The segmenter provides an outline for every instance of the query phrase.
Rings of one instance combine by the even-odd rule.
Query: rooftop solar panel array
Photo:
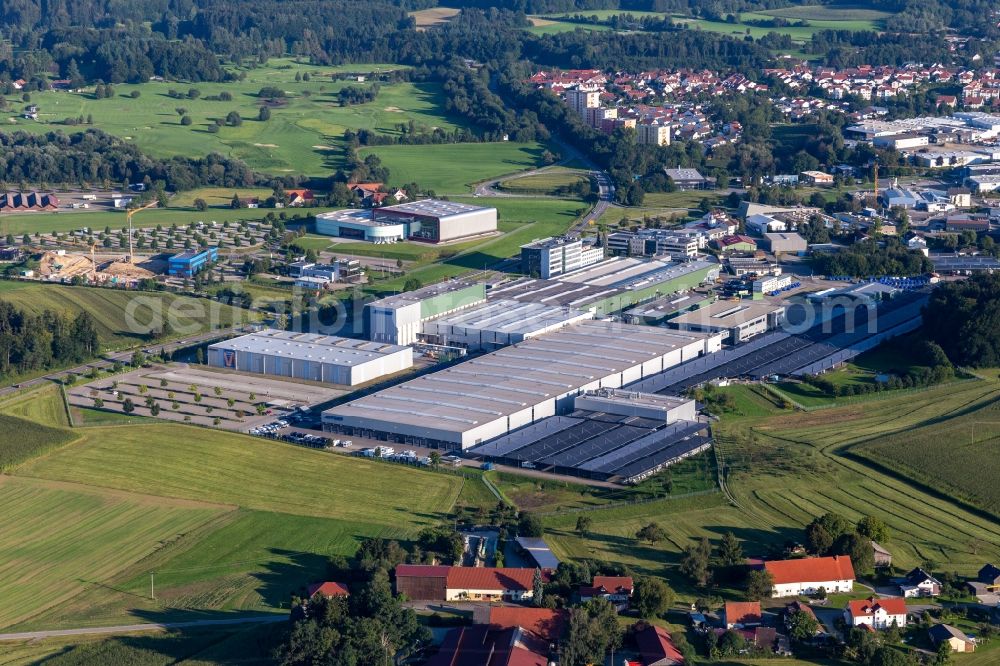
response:
[[[534,462],[568,449],[590,439],[611,431],[620,426],[618,424],[598,421],[584,420],[579,424],[538,441],[523,448],[508,454],[507,456],[515,459]]]
[[[591,471],[612,472],[621,467],[640,460],[668,446],[705,428],[704,424],[696,422],[679,422],[630,443],[626,446],[613,450],[598,458],[592,459],[579,467]]]
[[[577,444],[571,448],[541,459],[539,462],[569,468],[579,466],[583,468],[580,464],[595,457],[626,444],[649,433],[647,429],[628,426],[621,426],[599,436]]]
[[[569,428],[580,423],[583,419],[566,416],[556,416],[544,419],[475,448],[473,452],[480,455],[495,457],[501,457],[526,446],[545,437]]]
[[[705,436],[691,436],[664,449],[653,455],[616,470],[616,475],[626,479],[642,474],[659,466],[677,459],[710,443],[712,438]]]

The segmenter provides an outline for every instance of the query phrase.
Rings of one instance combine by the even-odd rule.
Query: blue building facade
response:
[[[203,270],[209,263],[217,261],[218,257],[218,247],[210,247],[203,250],[186,252],[170,257],[168,261],[168,274],[171,276],[192,277]]]

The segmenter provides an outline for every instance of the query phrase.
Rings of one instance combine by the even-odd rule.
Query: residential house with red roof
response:
[[[425,565],[398,565],[395,570],[397,593],[402,593],[412,600],[471,601],[526,601],[532,598],[535,569],[524,568],[461,567]]]
[[[480,605],[473,609],[473,623],[488,625],[495,630],[511,629],[518,627],[550,643],[554,643],[559,640],[567,623],[568,617],[568,611],[564,609],[551,609],[530,607],[526,606],[494,605],[486,606]]]
[[[668,632],[661,627],[648,625],[636,633],[635,638],[643,666],[673,666],[685,663],[683,657],[674,644]]]
[[[477,624],[471,626],[457,628],[449,631],[439,649],[438,653],[427,662],[427,666],[547,666],[549,662],[549,643],[518,627],[498,630],[486,625]]]
[[[844,612],[844,618],[847,625],[852,627],[863,626],[868,626],[874,629],[884,629],[895,625],[901,628],[906,626],[907,620],[907,611],[904,599],[895,597],[877,599],[873,597],[868,599],[850,601]]]
[[[329,597],[349,596],[349,591],[346,585],[336,582],[327,581],[325,582],[319,582],[311,584],[307,587],[307,594],[310,599],[318,594]]]
[[[605,598],[620,610],[627,608],[634,590],[633,578],[629,576],[595,576],[590,586],[581,586],[579,590],[581,602],[585,602],[595,598]]]
[[[759,601],[753,602],[726,602],[724,609],[724,621],[726,629],[739,628],[748,628],[762,623],[762,615],[761,606]]]
[[[855,576],[850,557],[843,555],[828,557],[818,557],[768,561],[764,562],[764,569],[771,574],[773,580],[772,597],[798,596],[804,594],[815,594],[821,587],[828,593],[852,592]]]
[[[312,190],[308,189],[292,189],[284,191],[288,198],[288,205],[294,207],[300,207],[312,202],[314,199],[314,194]]]

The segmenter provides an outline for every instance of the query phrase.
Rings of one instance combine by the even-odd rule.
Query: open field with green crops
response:
[[[0,413],[0,472],[6,472],[18,464],[24,462],[45,452],[59,447],[74,439],[74,435],[67,431],[38,424],[34,422]]]
[[[99,288],[77,287],[49,284],[19,282],[9,284],[17,286],[0,292],[0,298],[23,310],[37,314],[45,310],[57,311],[72,317],[87,311],[94,320],[102,347],[107,349],[128,347],[146,342],[150,326],[160,321],[171,321],[171,337],[196,335],[210,330],[210,326],[225,327],[248,321],[249,312],[213,301],[162,293],[130,292]],[[159,329],[165,330],[161,323]]]
[[[254,509],[300,515],[366,521],[381,525],[430,524],[450,510],[462,484],[459,478],[329,454],[322,451],[290,446],[284,443],[192,427],[159,424],[133,427],[87,428],[80,441],[56,454],[21,467],[19,474],[84,483],[123,490],[236,505]]]
[[[439,85],[420,83],[383,84],[374,102],[341,107],[337,95],[345,86],[368,86],[372,84],[331,79],[335,72],[375,70],[378,66],[362,65],[337,68],[299,64],[286,60],[272,60],[267,67],[246,70],[246,79],[236,82],[185,84],[161,82],[116,85],[114,98],[96,99],[92,93],[50,92],[32,93],[31,102],[39,107],[39,121],[31,121],[15,118],[6,124],[11,128],[40,133],[62,129],[68,133],[87,128],[62,125],[63,119],[92,116],[95,127],[134,142],[154,157],[197,156],[215,152],[242,159],[257,170],[280,174],[289,173],[323,176],[341,166],[344,155],[343,133],[347,129],[369,129],[388,134],[399,133],[398,126],[412,121],[418,126],[451,130],[463,125],[461,120],[443,114],[443,93]],[[279,87],[287,96],[269,105],[271,112],[270,120],[257,121],[260,106],[266,102],[257,95],[262,86]],[[206,129],[218,118],[223,118],[233,110],[243,118],[241,126],[227,126],[212,134]],[[193,122],[184,127],[178,109],[183,109]],[[231,101],[214,101],[207,98],[229,93]],[[178,100],[169,96],[171,88],[185,95]],[[295,76],[309,73],[310,81],[296,81]],[[197,98],[186,97],[191,87],[200,92]],[[137,99],[130,96],[134,90],[141,94]]]
[[[409,525],[391,526],[241,509],[226,514],[180,538],[118,575],[105,587],[91,587],[64,603],[22,625],[28,627],[100,626],[135,622],[143,617],[179,621],[239,612],[268,612],[287,607],[293,594],[301,594],[302,588],[324,576],[329,556],[353,556],[362,538],[377,537],[400,539],[414,538],[416,531]],[[156,600],[149,599],[150,572],[155,572]]]
[[[966,412],[901,433],[883,437],[855,449],[859,456],[876,462],[949,495],[960,498],[993,514],[1000,513],[1000,487],[996,482],[1000,477],[1000,403],[989,402]],[[946,453],[942,448],[942,443],[947,443]]]
[[[985,562],[1000,557],[1000,521],[993,515],[975,512],[941,494],[929,491],[900,475],[886,473],[856,458],[870,451],[869,445],[882,441],[907,440],[911,431],[916,433],[1000,398],[1000,385],[993,379],[960,383],[809,413],[782,410],[748,387],[730,387],[738,407],[715,427],[718,452],[727,472],[727,486],[732,502],[723,493],[586,512],[594,520],[590,535],[582,537],[574,531],[577,513],[545,517],[556,555],[570,557],[594,557],[624,562],[639,572],[667,575],[683,593],[694,592],[676,569],[682,549],[703,536],[715,540],[731,529],[743,542],[747,555],[764,554],[769,546],[802,540],[802,527],[825,511],[836,511],[853,520],[870,513],[881,517],[892,530],[886,547],[893,553],[894,563],[902,570],[933,559],[941,568],[971,575]],[[974,449],[955,463],[956,473],[991,465],[996,448]],[[655,520],[667,529],[668,539],[652,546],[634,540],[636,529]]]
[[[512,178],[499,183],[499,188],[507,192],[522,194],[539,194],[550,195],[555,193],[558,188],[565,188],[590,181],[588,175],[579,171],[555,168],[534,175]]]
[[[885,20],[892,13],[860,7],[832,7],[819,6],[800,6],[755,12],[742,12],[738,22],[712,21],[676,14],[670,16],[675,23],[698,29],[741,37],[749,35],[756,39],[772,32],[789,36],[796,42],[803,43],[810,40],[815,32],[822,30],[874,31],[883,29]],[[588,19],[606,20],[616,15],[627,14],[637,17],[663,17],[667,14],[657,12],[606,9],[602,10],[580,10],[576,12],[548,14],[532,18],[534,25],[528,29],[538,34],[545,34],[569,31],[577,28],[588,29],[611,29],[607,26],[572,22],[563,20],[571,16],[580,15]],[[768,27],[749,23],[759,21],[770,21],[777,17],[792,21],[806,20],[809,26],[782,26]]]
[[[370,154],[378,155],[383,165],[389,169],[392,182],[398,184],[415,182],[423,188],[433,190],[437,195],[469,193],[471,184],[494,177],[541,166],[545,146],[538,143],[524,143],[503,142],[487,143],[384,146],[360,149],[359,154],[363,157]]]
[[[158,548],[162,544],[200,525],[226,509],[194,503],[106,492],[87,487],[14,477],[0,477],[0,503],[5,508],[0,514],[0,533],[5,534],[0,544],[0,626],[10,626],[51,606],[63,602],[91,586],[97,585]]]

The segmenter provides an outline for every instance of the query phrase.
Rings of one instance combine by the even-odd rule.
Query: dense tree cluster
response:
[[[878,528],[879,521],[875,517],[868,520],[863,518],[858,524],[852,524],[844,517],[833,512],[828,512],[812,521],[805,529],[806,545],[809,550],[818,555],[846,555],[850,557],[855,571],[860,574],[871,574],[875,566],[871,535],[886,537],[888,532],[884,527]]]
[[[255,173],[243,161],[213,153],[203,158],[174,157],[167,159],[154,159],[144,154],[134,145],[96,129],[66,135],[58,131],[37,135],[21,131],[0,134],[0,180],[4,186],[19,186],[23,183],[73,184],[84,183],[99,183],[120,184],[124,182],[161,181],[168,190],[185,190],[201,186],[244,187],[269,184],[270,179]]]
[[[959,365],[975,367],[992,367],[1000,365],[1000,327],[997,323],[1000,319],[1000,275],[984,275],[980,274],[963,281],[951,282],[939,285],[931,295],[923,314],[923,329],[928,338],[939,344],[951,361]]]
[[[928,273],[934,269],[929,259],[918,251],[911,251],[896,238],[885,238],[883,247],[874,238],[859,242],[838,252],[817,255],[813,260],[814,269],[818,274],[825,275],[861,277],[896,276],[910,276]]]
[[[71,318],[59,313],[46,310],[36,315],[19,309],[10,303],[0,299],[0,376],[15,375],[33,371],[50,369],[91,359],[99,352],[99,343],[94,320],[87,312]]]

